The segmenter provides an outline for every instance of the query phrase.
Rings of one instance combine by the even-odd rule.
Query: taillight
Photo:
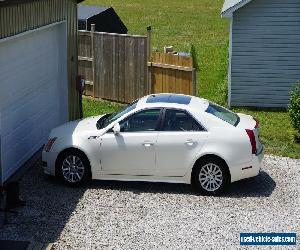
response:
[[[254,118],[254,119],[256,122],[255,129],[259,128],[260,123],[259,120],[258,120]]]
[[[51,148],[56,140],[57,138],[56,137],[54,138],[49,139],[47,143],[44,148],[44,151],[48,152],[52,149]]]
[[[256,154],[257,152],[256,145],[256,141],[255,137],[254,132],[253,130],[246,129],[246,131],[250,140],[251,145],[252,149],[252,154]]]

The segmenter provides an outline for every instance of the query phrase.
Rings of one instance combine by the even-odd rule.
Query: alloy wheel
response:
[[[213,163],[211,163],[204,165],[201,169],[199,175],[199,181],[202,188],[209,192],[213,192],[217,190],[222,186],[223,180],[223,174],[221,168],[217,165]]]
[[[62,164],[62,174],[64,178],[64,179],[70,183],[76,183],[81,181],[84,176],[85,169],[82,161],[79,156],[73,155],[68,155],[64,160]]]

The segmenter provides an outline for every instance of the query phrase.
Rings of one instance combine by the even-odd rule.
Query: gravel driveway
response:
[[[40,242],[55,242],[54,249],[235,249],[239,248],[239,232],[297,232],[299,248],[300,230],[300,187],[300,160],[270,156],[266,156],[264,162],[264,170],[258,177],[233,184],[224,197],[205,197],[197,195],[189,185],[98,181],[94,181],[85,187],[74,189],[63,186],[54,179],[43,175],[39,164],[24,176],[21,182],[22,197],[27,201],[27,206],[19,210],[18,217],[11,216],[9,220],[11,224],[3,226],[0,231],[0,239],[25,240]],[[291,249],[290,246],[283,249]]]

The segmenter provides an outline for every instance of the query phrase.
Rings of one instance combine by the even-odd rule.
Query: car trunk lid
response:
[[[256,154],[258,154],[262,151],[263,145],[261,144],[259,136],[260,136],[260,126],[259,121],[252,117],[252,116],[239,113],[238,115],[240,119],[239,123],[238,123],[237,127],[243,129],[254,132],[253,133],[255,138],[256,148]],[[250,141],[251,143],[251,138]],[[249,134],[248,135],[249,137]]]

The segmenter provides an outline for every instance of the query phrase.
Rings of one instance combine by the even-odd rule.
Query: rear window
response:
[[[239,116],[233,112],[226,109],[218,105],[211,103],[209,103],[209,105],[206,111],[207,113],[211,114],[220,119],[234,126],[237,126],[240,120]]]

